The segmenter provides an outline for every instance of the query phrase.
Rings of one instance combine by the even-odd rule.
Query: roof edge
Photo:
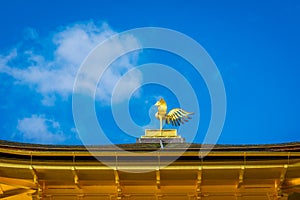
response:
[[[0,148],[15,149],[33,150],[62,151],[87,151],[87,149],[100,150],[115,150],[119,148],[126,150],[134,151],[145,150],[153,150],[160,149],[160,144],[144,143],[119,144],[111,145],[90,145],[86,146],[82,145],[61,145],[43,144],[39,144],[16,142],[4,140],[0,140]],[[210,149],[213,151],[267,151],[300,152],[300,142],[288,142],[290,143],[266,144],[250,144],[244,145],[236,144],[219,144],[213,145],[209,144],[189,143],[183,143],[179,144],[175,143],[169,144],[164,149],[178,149],[197,150],[202,149],[200,150]]]

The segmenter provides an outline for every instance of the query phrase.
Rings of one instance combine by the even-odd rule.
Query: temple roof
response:
[[[222,200],[238,198],[243,200],[262,199],[275,199],[280,198],[284,200],[291,199],[300,192],[300,143],[294,143],[259,145],[219,145],[183,144],[165,144],[163,149],[159,144],[130,144],[90,146],[47,145],[29,144],[4,141],[0,141],[0,197],[8,199],[120,199],[199,199]]]
[[[133,151],[151,151],[156,150],[161,148],[160,144],[152,143],[136,143],[126,144],[104,145],[60,145],[42,144],[38,144],[24,143],[2,140],[0,140],[0,147],[5,148],[16,148],[26,150],[34,150],[57,151],[87,151],[87,149],[94,149],[106,151],[116,151],[120,148],[124,150]],[[292,142],[288,143],[268,144],[253,144],[243,145],[221,144],[211,145],[207,144],[187,143],[177,143],[169,144],[164,148],[165,150],[186,149],[190,151],[202,149],[202,150],[209,149],[212,151],[268,151],[295,152],[300,151],[300,142]]]

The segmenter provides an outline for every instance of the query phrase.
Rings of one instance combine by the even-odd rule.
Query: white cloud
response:
[[[18,120],[17,130],[21,133],[24,140],[36,143],[52,144],[54,143],[56,144],[65,141],[66,139],[63,132],[62,131],[59,123],[55,121],[50,119],[46,119],[44,116],[32,115],[31,117],[25,118]]]
[[[24,32],[24,38],[29,40],[32,39],[32,40],[37,39],[39,35],[38,34],[36,30],[32,28],[29,27],[25,29]]]
[[[62,60],[69,64],[78,66],[93,48],[98,44],[106,39],[110,36],[116,33],[110,29],[110,27],[106,24],[102,24],[101,26],[97,26],[91,22],[86,24],[76,24],[72,26],[65,27],[63,30],[55,34],[53,38],[53,41],[57,46],[55,53],[57,60]]]
[[[115,33],[107,24],[97,25],[93,22],[77,24],[61,28],[61,30],[53,35],[50,44],[44,45],[42,50],[32,50],[37,48],[29,47],[24,50],[17,48],[13,49],[7,56],[0,56],[0,73],[5,73],[11,75],[16,80],[16,84],[24,84],[33,88],[39,93],[43,95],[42,104],[49,106],[54,106],[57,94],[65,99],[72,94],[75,77],[81,63],[91,50],[102,41]],[[136,54],[124,56],[120,59],[107,71],[100,84],[99,92],[96,98],[104,103],[109,103],[112,90],[115,84],[125,71],[133,67],[132,63],[136,56]],[[126,46],[138,46],[138,41],[129,35],[128,37],[121,38],[116,42],[111,44],[110,48],[106,50],[108,54],[115,54],[126,50]],[[43,43],[41,38],[34,29],[28,29],[27,34],[30,39],[39,40],[39,44]],[[138,86],[141,82],[140,73],[139,76],[128,80],[128,85],[134,85]],[[86,85],[91,85],[98,79],[86,79]],[[124,98],[127,94],[125,89],[129,87],[124,87],[124,93],[119,98]]]

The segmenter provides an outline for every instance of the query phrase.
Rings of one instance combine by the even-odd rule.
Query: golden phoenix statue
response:
[[[167,112],[167,105],[164,99],[162,97],[160,100],[156,102],[155,106],[157,106],[158,110],[158,111],[155,115],[156,118],[160,120],[160,130],[162,130],[162,124],[164,119],[167,124],[171,124],[170,123],[174,126],[180,126],[180,124],[184,124],[184,122],[189,122],[187,121],[192,118],[190,116],[188,116],[193,114],[192,112],[188,112],[180,108],[175,108],[169,111],[168,115]]]

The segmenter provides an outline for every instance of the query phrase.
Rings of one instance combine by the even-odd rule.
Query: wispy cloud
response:
[[[51,106],[55,105],[56,96],[58,95],[65,99],[71,95],[76,74],[81,63],[91,50],[102,41],[106,39],[110,36],[116,33],[106,24],[97,25],[92,22],[87,23],[74,24],[69,26],[63,27],[57,32],[51,36],[51,42],[45,42],[45,45],[40,44],[47,39],[40,37],[34,29],[27,29],[25,38],[29,38],[31,40],[35,40],[32,45],[38,44],[38,47],[17,47],[7,54],[0,56],[0,72],[8,74],[14,78],[16,84],[23,84],[28,85],[43,96],[41,103],[44,105]],[[101,87],[97,93],[97,99],[105,103],[109,103],[111,95],[114,85],[124,72],[132,67],[132,63],[137,55],[125,55],[114,64],[106,73],[101,82]],[[134,46],[138,46],[137,40],[131,36],[126,38],[121,38],[117,43],[112,43],[107,53],[115,54],[120,49],[126,49],[126,45]],[[126,82],[130,87],[139,85],[142,77],[138,74]],[[124,86],[124,91],[125,95],[120,95],[120,99],[127,95],[126,90],[129,87]],[[87,85],[93,84],[94,79],[87,79]]]
[[[69,97],[72,95],[75,78],[78,70],[81,64],[90,51],[103,41],[116,33],[105,23],[99,24],[92,22],[79,23],[61,27],[56,31],[48,35],[39,35],[39,31],[32,28],[28,28],[24,30],[24,37],[22,41],[12,46],[8,52],[0,54],[0,75],[4,77],[9,77],[7,84],[9,84],[14,92],[10,94],[26,94],[27,99],[23,102],[17,98],[22,98],[22,95],[9,97],[9,101],[16,102],[13,109],[17,109],[18,112],[13,112],[14,118],[17,122],[16,132],[19,134],[11,137],[12,140],[21,137],[25,142],[42,143],[50,143],[57,144],[74,140],[78,135],[74,129],[70,112],[71,102]],[[110,104],[114,86],[124,73],[132,68],[136,62],[138,57],[138,53],[126,54],[114,62],[106,71],[101,80],[96,92],[96,99],[102,107]],[[105,52],[114,56],[121,52],[125,52],[127,48],[138,47],[140,43],[132,36],[128,35],[128,37],[123,37],[111,44]],[[122,92],[117,95],[117,100],[121,100],[129,95],[129,92],[134,88],[139,86],[142,78],[140,73],[137,71],[134,77],[129,77],[122,86]],[[86,79],[83,84],[90,85],[97,83],[98,79]],[[106,67],[99,63],[95,63],[101,67]],[[20,116],[30,116],[20,119]],[[41,113],[37,116],[35,113]],[[14,123],[9,121],[5,123]]]
[[[25,118],[18,120],[17,130],[21,133],[24,140],[25,141],[29,142],[33,142],[47,144],[55,143],[55,144],[63,142],[66,140],[66,137],[62,130],[61,131],[60,123],[56,121],[49,119],[45,118],[44,116],[36,115],[32,115],[31,117]]]

